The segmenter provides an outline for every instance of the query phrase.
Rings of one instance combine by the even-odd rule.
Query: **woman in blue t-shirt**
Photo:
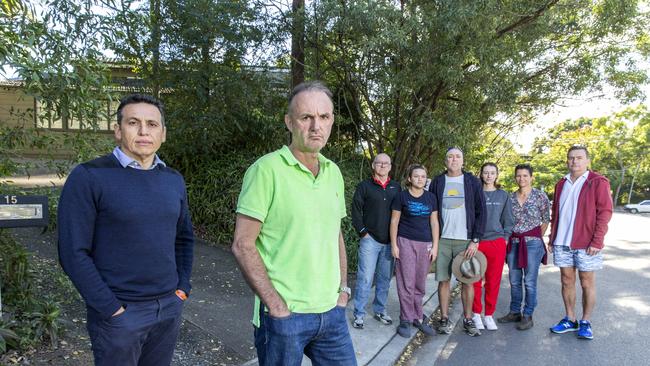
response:
[[[393,256],[396,260],[396,278],[398,294],[400,305],[400,324],[397,330],[398,334],[408,338],[411,334],[411,324],[427,335],[434,335],[433,330],[425,322],[422,300],[425,293],[425,284],[430,265],[437,255],[439,238],[438,209],[435,195],[423,189],[427,179],[426,169],[422,165],[414,164],[409,167],[407,185],[408,189],[401,192],[393,199],[390,229],[391,248]]]

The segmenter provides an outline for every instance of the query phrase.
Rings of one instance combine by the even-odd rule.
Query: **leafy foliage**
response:
[[[336,126],[325,153],[341,165],[349,196],[357,182],[367,174],[367,159],[385,151],[393,157],[394,176],[399,180],[409,163],[422,162],[435,174],[442,168],[442,156],[447,147],[457,145],[464,149],[469,170],[476,172],[482,161],[491,160],[501,165],[502,179],[510,176],[512,167],[521,159],[503,137],[510,130],[532,122],[535,115],[548,109],[560,98],[612,86],[623,102],[641,97],[639,86],[649,80],[639,61],[650,55],[647,6],[640,1],[589,0],[501,1],[346,1],[322,0],[308,3],[299,25],[305,27],[305,71],[307,78],[324,79],[335,92]],[[195,224],[202,234],[219,242],[229,242],[233,229],[235,203],[245,168],[257,158],[288,142],[282,119],[290,76],[286,70],[290,63],[288,36],[302,34],[295,26],[289,2],[228,1],[50,0],[36,8],[28,1],[3,1],[0,17],[0,64],[15,69],[29,95],[37,96],[54,118],[78,118],[93,126],[105,118],[104,102],[116,98],[110,83],[126,82],[164,99],[169,138],[160,152],[164,160],[185,175]],[[637,177],[636,194],[643,193],[648,164],[632,160],[629,146],[647,146],[637,135],[613,120],[599,121],[575,121],[549,133],[549,140],[540,142],[531,159],[540,167],[536,182],[548,190],[563,170],[560,142],[565,138],[581,139],[584,134],[597,134],[604,147],[594,146],[594,166],[627,173]],[[19,149],[44,148],[46,152],[68,148],[76,152],[71,160],[79,162],[109,151],[110,141],[82,132],[55,137],[26,127],[0,129],[0,173],[8,175],[29,167],[16,164]],[[107,50],[132,68],[138,80],[110,74],[101,52]],[[357,237],[346,220],[344,228],[353,265]],[[620,191],[626,178],[621,174],[617,186]]]
[[[55,299],[37,297],[35,293],[34,276],[30,267],[30,255],[26,250],[12,240],[10,236],[0,230],[0,251],[3,255],[0,259],[0,275],[2,279],[3,311],[8,313],[7,321],[0,322],[0,353],[5,353],[8,347],[18,349],[27,349],[47,339],[52,347],[56,349],[58,341],[58,335],[60,331],[59,307]]]
[[[92,2],[50,1],[36,8],[28,1],[18,1],[3,2],[6,11],[0,12],[0,76],[5,76],[9,67],[21,82],[23,92],[37,100],[41,106],[37,120],[61,120],[67,126],[73,118],[85,126],[86,130],[64,133],[49,133],[34,127],[34,110],[28,110],[11,116],[19,123],[12,128],[0,120],[0,174],[5,175],[27,172],[35,166],[18,162],[17,158],[27,151],[40,151],[46,156],[52,156],[54,152],[71,151],[70,162],[78,162],[96,156],[108,146],[105,136],[89,133],[98,127],[100,122],[107,119],[107,103],[115,96],[107,87],[109,80],[107,71],[100,52],[105,44],[103,35],[107,33],[110,25],[107,18],[93,13]],[[67,172],[70,164],[60,164],[53,159],[46,163],[61,174]]]
[[[7,351],[7,347],[16,347],[17,343],[16,342],[19,337],[15,332],[9,329],[8,325],[4,324],[4,322],[0,321],[0,354],[1,354]]]
[[[536,180],[544,185],[548,193],[552,191],[554,183],[566,174],[566,152],[570,146],[577,144],[586,146],[589,150],[593,169],[605,175],[609,178],[613,191],[613,199],[616,204],[628,203],[631,197],[638,199],[648,197],[650,190],[647,179],[650,174],[650,160],[647,151],[650,146],[650,113],[644,105],[630,107],[606,117],[591,119],[584,118],[566,121],[549,130],[547,136],[538,138],[535,142],[532,154],[532,163],[540,172],[536,174]],[[620,194],[627,191],[627,196]],[[634,179],[635,185],[631,186]]]
[[[0,63],[3,67],[10,66],[24,84],[25,92],[40,99],[50,112],[45,118],[60,117],[64,120],[74,117],[82,119],[87,126],[97,126],[98,121],[106,119],[105,101],[111,98],[106,88],[108,77],[100,50],[104,47],[102,34],[107,32],[109,25],[107,18],[93,14],[92,3],[78,3],[70,1],[50,1],[39,11],[25,2],[13,12],[2,13],[0,17],[0,40],[4,47],[0,52]]]
[[[430,166],[441,158],[447,146],[459,145],[469,152],[479,145],[485,131],[492,123],[510,127],[531,121],[533,113],[549,108],[559,97],[598,89],[607,82],[616,88],[623,99],[630,100],[640,96],[638,84],[647,81],[647,75],[631,55],[635,52],[647,54],[647,16],[637,2],[597,1],[454,1],[404,1],[344,2],[327,0],[313,3],[313,14],[309,20],[307,42],[308,47],[307,74],[320,75],[336,86],[341,114],[348,116],[353,124],[347,138],[360,142],[372,157],[378,151],[388,151],[393,157],[398,177],[411,162],[418,161]]]

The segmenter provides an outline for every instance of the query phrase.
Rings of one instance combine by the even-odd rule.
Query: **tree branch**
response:
[[[506,34],[526,25],[531,23],[535,20],[540,17],[548,10],[559,2],[559,0],[552,0],[545,4],[534,12],[532,15],[527,15],[522,17],[513,23],[497,31],[497,38],[500,38]]]

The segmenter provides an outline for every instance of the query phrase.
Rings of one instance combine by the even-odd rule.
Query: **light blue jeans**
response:
[[[385,307],[394,266],[394,261],[391,252],[391,248],[389,244],[383,244],[378,242],[369,235],[360,240],[358,255],[358,267],[354,298],[354,316],[365,316],[365,306],[368,300],[373,282],[373,277],[375,284],[375,296],[373,304],[373,312],[385,314]]]
[[[532,240],[526,240],[527,252],[527,267],[522,269],[517,268],[517,257],[519,244],[513,244],[511,251],[507,255],[507,261],[509,269],[509,277],[511,292],[510,313],[521,313],[522,299],[524,299],[523,291],[525,286],[525,302],[523,311],[523,315],[531,317],[537,304],[537,281],[540,264],[545,252],[542,241],[538,239]]]

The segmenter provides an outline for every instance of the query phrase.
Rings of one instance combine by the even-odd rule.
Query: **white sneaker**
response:
[[[484,319],[484,323],[487,330],[489,330],[493,331],[498,329],[498,328],[492,316],[485,316]]]
[[[485,329],[484,325],[481,318],[480,314],[474,313],[472,319],[475,325],[476,329],[483,330],[481,329]]]

